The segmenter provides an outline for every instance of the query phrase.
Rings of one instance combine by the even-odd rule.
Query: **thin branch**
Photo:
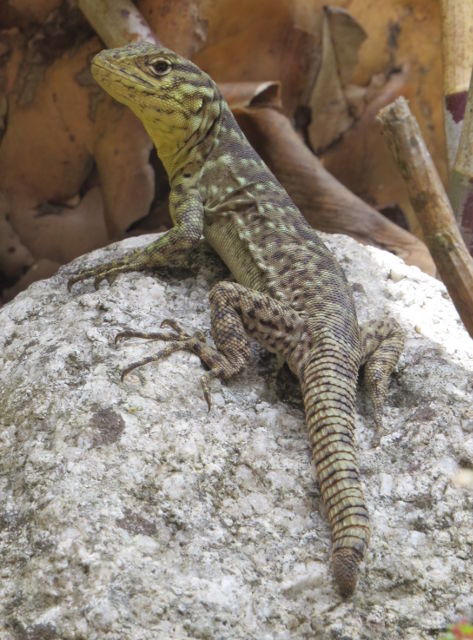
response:
[[[378,115],[382,130],[401,174],[406,183],[410,200],[427,244],[443,281],[469,334],[473,337],[473,261],[463,241],[455,221],[448,197],[421,135],[418,123],[410,111],[407,101],[401,97],[381,110]]]
[[[120,47],[134,41],[146,41],[159,44],[151,29],[138,9],[130,0],[78,0],[79,7],[102,40],[108,48]]]

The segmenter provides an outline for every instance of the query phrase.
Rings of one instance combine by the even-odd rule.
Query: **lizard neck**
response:
[[[195,175],[204,163],[207,157],[218,142],[218,138],[221,122],[222,113],[224,106],[222,96],[218,92],[211,101],[203,106],[202,114],[195,129],[186,138],[182,139],[175,135],[174,130],[167,135],[155,127],[153,121],[143,123],[155,146],[171,183],[175,176],[186,170]]]

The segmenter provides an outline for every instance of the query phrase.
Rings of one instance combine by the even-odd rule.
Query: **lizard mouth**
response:
[[[102,86],[101,80],[109,74],[111,70],[109,66],[97,60],[97,56],[92,60],[91,67],[91,72],[94,79]]]
[[[97,61],[94,59],[91,66],[92,75],[96,82],[108,93],[114,98],[122,102],[131,86],[137,88],[138,84],[129,74],[125,73],[115,66],[103,62],[103,60]]]

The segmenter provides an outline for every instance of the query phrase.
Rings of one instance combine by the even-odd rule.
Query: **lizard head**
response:
[[[161,158],[173,155],[185,146],[188,141],[192,145],[198,142],[200,134],[204,137],[220,111],[220,93],[212,79],[191,62],[168,49],[146,42],[141,42],[114,49],[103,50],[93,58],[91,68],[93,77],[113,98],[129,107],[142,122],[156,146]]]

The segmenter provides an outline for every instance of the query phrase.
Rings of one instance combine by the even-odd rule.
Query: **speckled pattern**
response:
[[[304,219],[280,184],[248,143],[212,79],[190,62],[167,50],[143,43],[101,52],[92,61],[92,74],[108,93],[134,111],[152,137],[171,183],[170,209],[174,227],[156,242],[121,259],[80,273],[71,278],[69,286],[86,278],[113,280],[117,273],[181,263],[203,234],[230,269],[237,282],[217,284],[210,294],[212,333],[217,350],[194,338],[171,340],[164,353],[181,348],[196,352],[210,369],[202,378],[204,393],[210,406],[209,381],[214,377],[229,379],[245,367],[249,354],[247,333],[269,350],[280,354],[300,380],[318,480],[331,525],[335,576],[343,595],[350,595],[355,588],[359,563],[365,554],[370,534],[368,514],[361,486],[354,445],[354,401],[358,371],[363,361],[378,426],[387,382],[404,343],[401,330],[394,321],[384,321],[360,331],[350,289],[338,261]]]

